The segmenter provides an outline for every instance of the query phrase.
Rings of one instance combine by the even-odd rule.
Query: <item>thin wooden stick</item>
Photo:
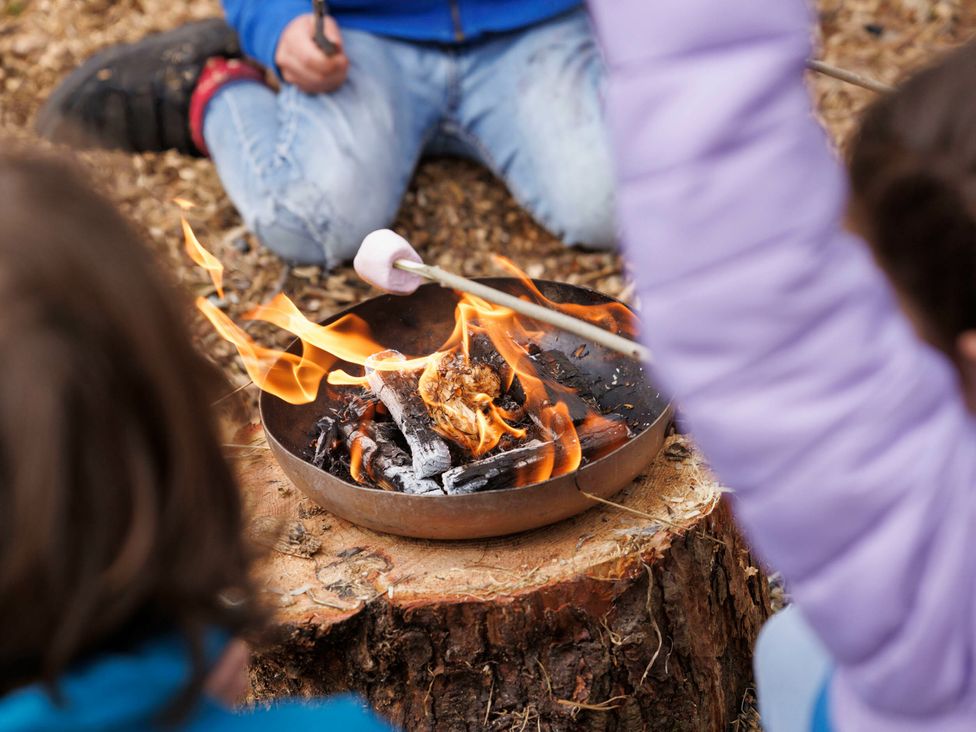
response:
[[[229,392],[220,397],[211,403],[211,407],[215,406],[226,399],[238,393],[244,389],[250,386],[254,383],[250,378],[248,381]]]
[[[396,268],[416,274],[450,288],[475,295],[489,302],[506,307],[518,313],[581,337],[629,357],[648,363],[652,361],[651,351],[640,344],[584,321],[535,303],[522,300],[512,295],[446,271],[438,267],[401,259],[393,263]]]
[[[809,59],[806,66],[811,70],[881,94],[886,94],[894,91],[894,87],[873,79],[826,63],[817,59]]]

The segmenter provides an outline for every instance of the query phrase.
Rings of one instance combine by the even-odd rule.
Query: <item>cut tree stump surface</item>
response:
[[[411,730],[522,729],[563,730],[723,730],[735,718],[750,679],[751,646],[769,611],[766,579],[734,529],[723,494],[685,438],[673,436],[648,471],[613,499],[626,508],[603,505],[561,523],[511,537],[463,542],[435,542],[380,534],[358,527],[315,506],[290,484],[267,450],[248,450],[235,457],[249,509],[251,535],[271,549],[261,568],[262,586],[275,606],[276,640],[255,655],[251,684],[256,700],[355,691],[397,726]]]

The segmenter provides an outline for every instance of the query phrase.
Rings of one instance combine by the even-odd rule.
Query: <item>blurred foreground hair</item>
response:
[[[924,323],[927,338],[951,356],[958,336],[965,331],[976,329],[976,92],[976,42],[954,50],[936,64],[917,73],[893,93],[880,98],[868,109],[852,145],[849,165],[852,188],[853,224],[864,234],[898,291]]]
[[[185,636],[193,653],[193,675],[173,709],[186,710],[202,686],[206,670],[201,653],[202,634],[216,627],[237,635],[254,628],[261,619],[249,577],[250,558],[242,536],[242,508],[234,478],[223,457],[208,405],[222,380],[192,347],[183,321],[182,296],[165,281],[144,244],[115,209],[75,167],[45,156],[0,152],[0,602],[0,694],[42,680],[56,692],[58,677],[72,664],[108,650],[123,650],[157,633],[178,632]]]

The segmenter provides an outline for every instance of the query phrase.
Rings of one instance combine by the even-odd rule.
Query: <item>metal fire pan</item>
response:
[[[528,486],[455,496],[417,496],[369,488],[337,478],[307,461],[314,423],[336,396],[324,383],[315,402],[295,407],[265,392],[260,397],[261,416],[273,454],[290,480],[316,504],[354,523],[378,531],[416,538],[452,540],[501,536],[541,527],[583,512],[595,504],[580,491],[609,499],[645,470],[661,449],[672,414],[671,406],[647,380],[641,364],[561,331],[548,331],[540,345],[544,349],[556,348],[571,357],[580,370],[626,389],[631,418],[643,427],[633,438],[613,452],[569,474]],[[436,351],[453,330],[456,293],[430,283],[408,296],[377,296],[330,316],[323,324],[327,324],[347,314],[356,314],[368,323],[375,341],[412,356]],[[597,304],[613,302],[612,298],[582,287],[536,279],[535,283],[548,298],[562,303]],[[513,278],[484,278],[486,284],[518,295],[525,292],[524,286]],[[301,342],[296,340],[288,349],[292,352],[301,352]],[[342,362],[337,365],[357,374],[355,365]]]

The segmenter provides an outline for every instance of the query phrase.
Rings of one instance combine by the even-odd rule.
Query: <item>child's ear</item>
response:
[[[970,410],[976,412],[976,330],[968,330],[961,333],[956,340],[956,357],[967,404]]]

